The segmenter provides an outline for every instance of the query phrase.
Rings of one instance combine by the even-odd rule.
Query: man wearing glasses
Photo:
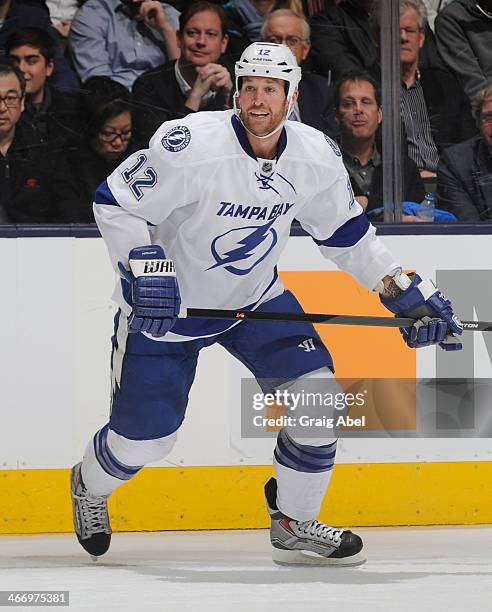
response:
[[[480,135],[457,145],[446,149],[441,158],[438,168],[438,180],[437,184],[439,207],[453,212],[459,220],[465,222],[492,221],[492,80],[490,80],[477,96],[474,108],[479,125]]]
[[[0,65],[0,223],[39,223],[69,221],[62,211],[63,201],[58,196],[64,180],[64,170],[63,161],[50,154],[45,144],[40,142],[38,135],[20,122],[24,108],[25,92],[25,82],[22,72],[10,65]]]
[[[326,78],[306,71],[303,65],[302,79],[299,85],[299,97],[288,119],[299,121],[322,131],[332,137],[336,136],[338,130],[333,111],[333,102],[332,87],[329,86]],[[300,67],[304,63],[309,54],[311,48],[310,37],[310,27],[306,20],[288,9],[281,9],[271,12],[263,23],[261,34],[263,41],[287,45],[293,53]]]

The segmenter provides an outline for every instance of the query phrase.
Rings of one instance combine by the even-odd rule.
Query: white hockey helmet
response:
[[[239,81],[242,77],[251,76],[267,77],[281,79],[288,82],[287,100],[290,104],[294,92],[298,85],[301,79],[301,69],[298,65],[295,57],[291,50],[285,45],[281,44],[262,42],[254,42],[245,49],[241,56],[240,60],[235,63],[236,96],[239,92]]]

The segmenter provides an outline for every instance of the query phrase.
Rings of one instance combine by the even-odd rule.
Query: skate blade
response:
[[[273,548],[272,555],[272,559],[277,565],[288,566],[292,565],[305,566],[320,566],[343,567],[351,567],[361,565],[366,562],[366,558],[359,553],[348,557],[340,558],[331,558],[322,556],[312,552],[297,550],[286,550]]]
[[[97,563],[99,558],[99,557],[94,555],[90,555],[91,560],[95,563]]]

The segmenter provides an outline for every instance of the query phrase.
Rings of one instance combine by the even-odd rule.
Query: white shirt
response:
[[[350,272],[370,289],[398,265],[376,237],[361,208],[355,200],[338,146],[321,132],[304,124],[288,121],[282,131],[277,160],[259,160],[252,151],[244,129],[231,110],[198,113],[164,123],[151,139],[149,149],[136,152],[115,170],[96,192],[94,214],[116,270],[118,260],[127,264],[128,253],[133,247],[154,244],[162,245],[167,256],[175,261],[183,307],[236,309],[255,306],[280,294],[284,287],[277,276],[276,265],[289,237],[291,223],[295,217],[307,232],[319,243],[322,253]],[[210,328],[197,330],[192,320],[179,320],[163,341],[180,340],[217,333],[216,321]],[[113,297],[126,314],[132,309],[124,300],[119,282]],[[221,322],[221,331],[231,326],[230,322]]]
[[[75,13],[79,7],[77,0],[45,0],[47,6],[49,10],[52,23],[55,24],[60,22],[64,20],[72,20]]]

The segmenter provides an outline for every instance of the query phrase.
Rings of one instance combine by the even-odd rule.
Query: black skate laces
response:
[[[344,531],[343,529],[334,528],[315,519],[305,523],[296,522],[300,531],[307,535],[310,535],[319,539],[329,539],[333,544],[338,545],[341,541],[341,537]]]

